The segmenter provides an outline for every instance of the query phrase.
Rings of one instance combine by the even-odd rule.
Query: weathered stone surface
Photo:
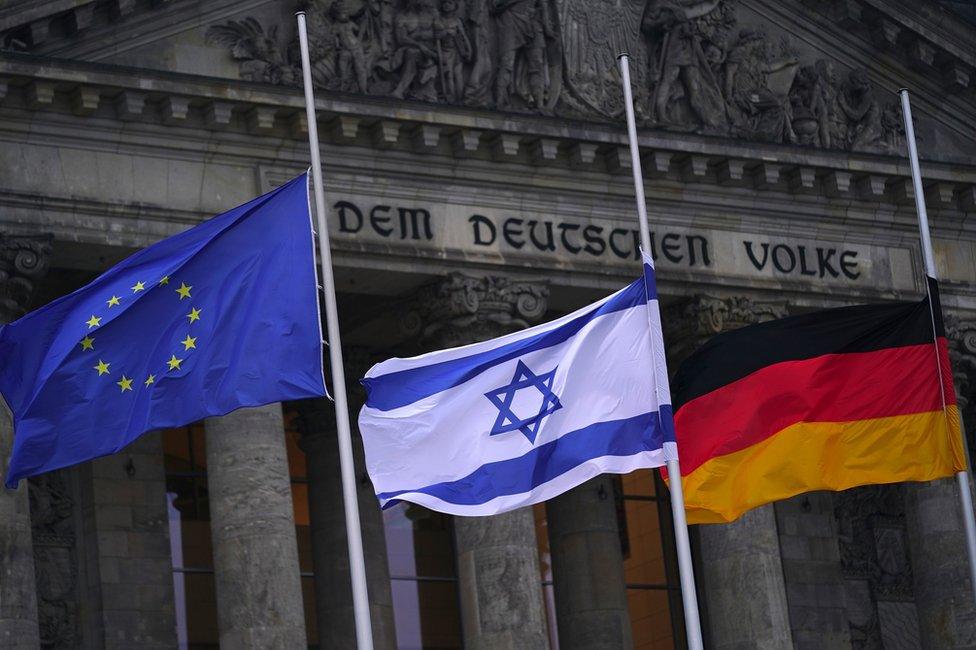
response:
[[[242,409],[223,417],[206,419],[208,480],[220,638],[222,646],[237,648],[305,648],[306,637],[295,527],[280,403],[263,407]]]
[[[301,445],[305,452],[309,482],[309,503],[319,640],[320,647],[339,650],[354,647],[356,642],[355,622],[352,601],[348,551],[334,408],[330,400],[321,399],[298,402],[302,434]],[[374,648],[394,650],[397,646],[396,641],[392,596],[382,514],[366,471],[361,437],[357,433],[352,436],[357,487]],[[352,390],[350,394],[351,412],[357,412],[361,406],[360,391]]]
[[[564,650],[615,650],[633,647],[633,643],[626,591],[612,476],[604,475],[595,478],[547,502],[546,510],[560,648]]]
[[[831,493],[811,493],[778,502],[774,506],[788,605],[791,630],[795,647],[813,650],[821,648],[851,648],[851,641],[845,602],[846,585],[841,570],[840,554]]]
[[[148,433],[119,453],[96,460],[79,468],[86,589],[80,610],[86,635],[86,647],[119,649],[134,648],[172,648],[176,643],[176,625],[171,551],[169,541],[169,522],[161,438],[160,433]]]
[[[27,482],[23,480],[16,490],[0,489],[0,567],[0,646],[20,650],[32,650],[39,647],[37,603],[34,586],[34,560],[31,533]],[[8,467],[13,435],[12,421],[6,405],[0,399],[0,467]]]
[[[952,478],[923,483],[914,483],[906,485],[906,515],[914,581],[914,589],[922,647],[928,649],[959,647],[976,647],[976,614],[965,546],[961,508],[956,480]]]
[[[462,617],[465,646],[474,650],[522,650],[545,649],[549,647],[541,589],[541,582],[535,536],[534,519],[531,507],[489,517],[455,517],[455,524]]]
[[[14,648],[37,648],[39,643],[37,599],[35,593],[35,568],[27,481],[21,481],[15,490],[10,490],[0,487],[0,646]],[[46,272],[51,249],[49,238],[9,237],[0,233],[0,325],[16,319],[25,313],[34,285]],[[13,424],[11,415],[4,401],[0,397],[0,467],[4,473],[8,466],[13,442]]]
[[[748,648],[787,649],[794,647],[774,510],[771,504],[748,512],[732,524],[699,525],[702,561],[699,565],[708,615],[710,647],[722,650],[744,650]]]

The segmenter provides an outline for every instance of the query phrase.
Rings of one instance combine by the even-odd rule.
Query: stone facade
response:
[[[490,338],[567,312],[622,286],[635,274],[637,255],[629,150],[623,128],[617,53],[630,52],[643,167],[671,369],[714,333],[804,310],[920,296],[924,288],[902,124],[891,90],[911,87],[960,411],[972,428],[976,410],[976,24],[936,0],[623,0],[179,0],[12,0],[0,8],[0,324],[67,293],[130,253],[266,191],[307,168],[307,125],[299,80],[293,11],[307,11],[340,310],[351,375],[359,376],[374,360]],[[202,472],[164,469],[174,453],[155,433],[115,457],[38,477],[0,495],[0,646],[30,648],[171,647],[181,642],[179,626],[199,615],[173,594],[200,569],[181,556],[167,503],[187,480],[212,547],[214,639],[232,647],[352,646],[352,627],[332,407],[323,402],[268,407],[206,422]],[[701,526],[692,532],[709,648],[938,648],[976,645],[976,618],[961,537],[954,480],[804,495],[758,509],[730,525]],[[452,566],[425,585],[454,585],[459,633],[467,647],[631,647],[639,630],[624,572],[628,550],[613,545],[622,520],[605,479],[597,479],[548,504],[554,616],[547,626],[537,547],[541,538],[529,512],[452,523]],[[357,469],[376,647],[399,647],[397,597],[406,582],[388,563],[402,549],[390,548],[356,441]],[[308,540],[295,536],[298,493],[307,496]],[[0,463],[9,455],[13,427],[0,408]],[[302,453],[305,474],[288,484],[289,454]],[[298,568],[305,544],[312,564]],[[314,613],[301,610],[314,593]]]

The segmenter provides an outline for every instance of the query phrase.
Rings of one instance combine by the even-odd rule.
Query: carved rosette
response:
[[[17,319],[25,313],[36,282],[46,274],[51,250],[51,236],[30,237],[10,236],[0,234],[0,322],[7,322]]]
[[[400,325],[406,335],[424,347],[449,347],[487,339],[522,329],[539,320],[547,311],[549,288],[540,284],[516,281],[503,277],[474,277],[453,272],[444,279],[421,288],[410,301],[400,320]]]
[[[696,295],[664,306],[663,328],[670,370],[674,371],[679,363],[712,336],[748,325],[784,317],[788,314],[786,302],[757,301],[747,297],[735,296],[722,298],[704,295]]]

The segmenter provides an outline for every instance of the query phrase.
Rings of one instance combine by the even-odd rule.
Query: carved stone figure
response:
[[[279,84],[292,84],[299,81],[294,72],[294,66],[286,60],[278,45],[277,26],[273,26],[266,32],[261,24],[250,16],[242,21],[230,21],[222,25],[213,25],[206,31],[206,37],[212,42],[228,47],[233,58],[241,62],[241,75],[244,79]]]
[[[792,84],[797,59],[785,52],[773,52],[763,31],[742,30],[736,43],[729,52],[725,68],[724,89],[734,133],[753,139],[770,142],[790,142],[794,140],[792,128],[787,119],[786,95]],[[780,77],[773,83],[772,76]]]
[[[367,68],[366,57],[360,37],[360,28],[352,19],[344,0],[336,0],[330,10],[335,40],[335,49],[338,54],[336,68],[341,90],[351,90],[351,83],[354,78],[360,92],[367,93]]]
[[[684,120],[669,110],[669,105],[683,97],[686,105],[700,125],[709,130],[723,130],[725,123],[725,113],[721,92],[710,61],[706,56],[701,32],[696,20],[715,10],[722,0],[700,0],[696,2],[680,2],[676,0],[648,0],[641,22],[641,29],[649,37],[652,60],[650,66],[652,77],[656,82],[651,101],[651,119],[661,124],[681,124]]]
[[[498,39],[498,65],[495,84],[495,104],[503,108],[510,107],[510,95],[522,86],[531,106],[539,110],[545,110],[547,106],[546,97],[547,87],[545,73],[548,44],[554,37],[543,0],[495,0],[493,11],[496,23]],[[524,73],[516,76],[516,66],[524,67]]]
[[[395,32],[397,47],[391,63],[391,68],[399,71],[400,77],[399,82],[390,95],[397,98],[404,98],[409,91],[414,98],[430,101],[436,101],[437,97],[434,84],[437,74],[438,61],[434,31],[434,22],[436,18],[436,11],[432,0],[405,0],[404,10],[395,18]]]
[[[866,72],[860,69],[855,69],[850,71],[838,97],[838,103],[848,122],[848,138],[850,148],[867,151],[883,151],[883,131],[881,121],[881,112],[877,102],[870,95],[871,85]]]
[[[463,22],[458,15],[458,0],[442,0],[440,7],[442,15],[435,21],[434,28],[440,71],[442,93],[449,102],[458,103],[462,99],[464,90],[464,63],[471,60],[472,47]]]
[[[893,154],[902,153],[904,137],[897,105],[876,102],[874,90],[864,70],[840,70],[828,59],[800,62],[788,41],[773,42],[759,25],[741,26],[736,15],[738,0],[298,0],[296,4],[306,10],[313,84],[324,89],[587,119],[619,119],[623,109],[616,55],[623,50],[632,54],[632,79],[647,81],[635,84],[635,111],[640,121],[664,129],[726,135],[760,141]],[[211,42],[225,46],[240,64],[243,79],[296,85],[300,78],[297,38],[279,39],[278,31],[251,18],[212,26],[206,33]]]

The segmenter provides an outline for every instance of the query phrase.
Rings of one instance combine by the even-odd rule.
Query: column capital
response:
[[[26,312],[30,296],[34,288],[34,283],[47,273],[53,235],[27,236],[11,236],[0,233],[0,322],[14,320]]]
[[[500,276],[471,276],[456,272],[420,288],[406,304],[399,324],[406,335],[422,344],[432,344],[437,347],[457,345],[498,336],[525,328],[542,317],[547,310],[549,291],[546,284],[520,281]]]
[[[671,363],[680,362],[711,336],[748,325],[784,317],[789,314],[786,301],[770,301],[756,300],[747,296],[735,296],[717,297],[701,293],[661,306],[666,315],[663,319],[664,335]]]
[[[976,314],[960,314],[950,313],[945,315],[945,327],[949,350],[953,365],[954,381],[960,409],[964,414],[969,415],[968,410],[976,407],[976,359]],[[968,421],[973,422],[970,417]]]

